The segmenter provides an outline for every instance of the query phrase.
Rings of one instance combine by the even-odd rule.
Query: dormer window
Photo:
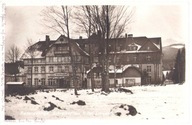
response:
[[[127,51],[134,51],[138,50],[139,45],[138,45],[134,43],[130,44],[127,46]]]

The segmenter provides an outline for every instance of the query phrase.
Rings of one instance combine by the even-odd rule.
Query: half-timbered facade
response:
[[[67,38],[65,36],[61,35],[57,40],[50,40],[48,35],[47,37],[46,35],[46,40],[44,41],[40,41],[30,46],[23,55],[22,58],[24,62],[24,68],[26,76],[26,82],[28,86],[39,86],[60,87],[73,87],[73,78],[71,56],[73,56],[73,60],[75,65],[76,76],[78,85],[78,87],[81,87],[82,82],[84,79],[85,65],[88,64],[88,57],[89,55],[78,46],[78,44],[71,40],[71,53],[69,50],[69,42]]]

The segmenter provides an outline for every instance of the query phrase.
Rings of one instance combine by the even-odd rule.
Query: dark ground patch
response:
[[[53,103],[51,102],[47,102],[51,105],[50,106],[46,108],[46,107],[42,110],[46,111],[50,111],[54,109],[55,108],[57,108],[61,110],[67,110],[65,109],[61,109],[63,108],[59,107]]]
[[[119,88],[118,91],[121,92],[129,93],[133,94],[133,92],[131,90],[123,88]]]
[[[16,119],[11,116],[5,115],[5,120],[14,120]]]
[[[72,105],[75,104],[82,105],[80,106],[86,105],[85,101],[80,100],[76,102],[75,101],[71,103]]]

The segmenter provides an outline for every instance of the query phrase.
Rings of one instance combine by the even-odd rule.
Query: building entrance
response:
[[[70,83],[69,81],[64,79],[64,78],[61,79],[57,79],[57,81],[59,85],[60,88],[69,88],[70,86],[69,82]]]

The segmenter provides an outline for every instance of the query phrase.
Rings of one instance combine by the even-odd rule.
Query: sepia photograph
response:
[[[185,3],[183,4],[153,4],[97,5],[68,5],[62,4],[58,5],[24,6],[4,5],[5,10],[5,21],[4,62],[4,80],[2,81],[4,89],[4,95],[3,99],[4,103],[4,122],[26,121],[73,120],[126,120],[127,124],[129,121],[150,122],[157,121],[161,122],[188,123],[190,111],[189,84],[186,79],[186,51],[189,40],[188,32],[189,16],[189,6]]]

